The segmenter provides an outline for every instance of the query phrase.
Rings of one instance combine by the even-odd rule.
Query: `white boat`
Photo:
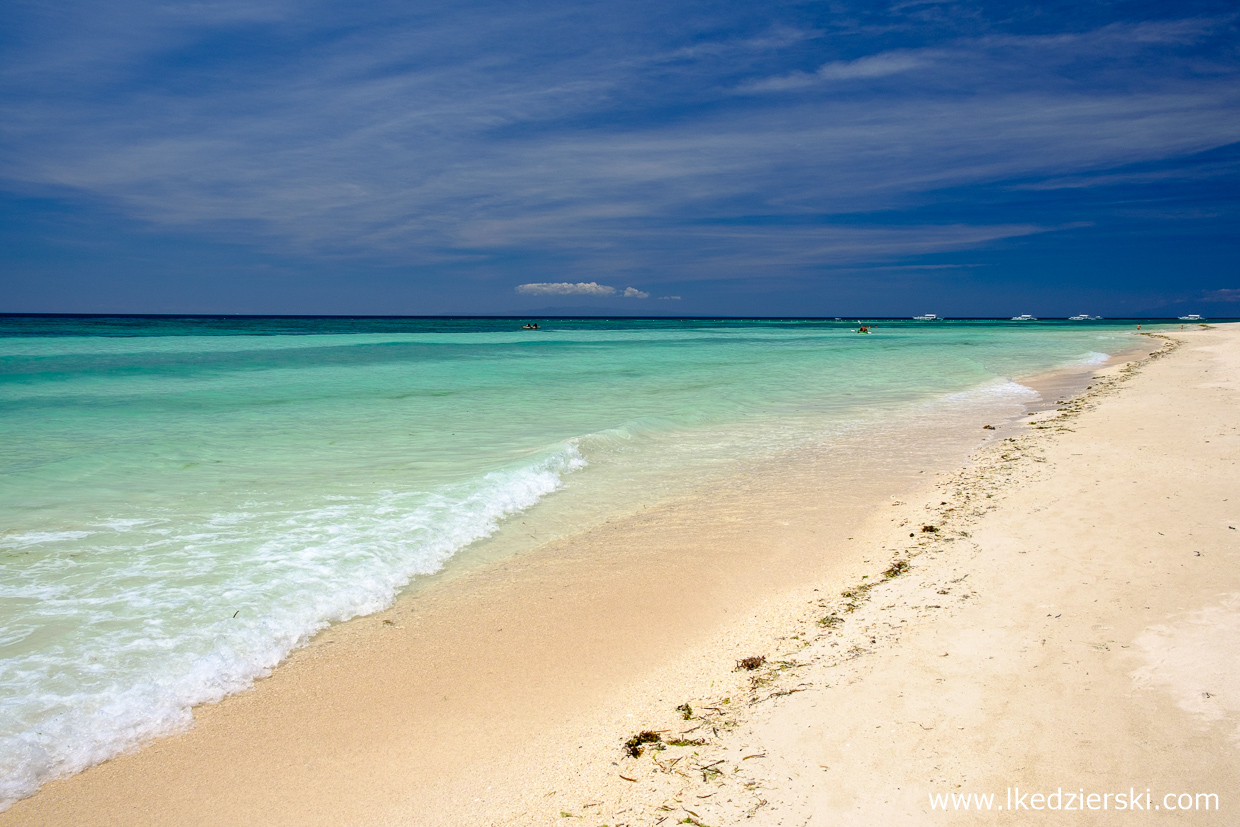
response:
[[[1181,321],[1202,321],[1203,317],[1197,314],[1190,314],[1178,317]]]
[[[938,320],[939,317],[935,314],[930,313],[928,314],[913,317],[914,320],[925,321],[931,321]]]
[[[1080,314],[1068,318],[1071,321],[1100,320],[1103,317],[1097,316],[1093,316],[1086,314]]]
[[[1037,320],[1034,316],[1027,314],[1024,314],[1011,318],[1012,321],[1028,321]]]

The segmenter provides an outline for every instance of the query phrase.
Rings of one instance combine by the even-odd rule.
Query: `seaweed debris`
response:
[[[638,758],[642,755],[647,744],[661,744],[662,740],[660,734],[649,730],[645,730],[635,735],[626,742],[624,746],[626,752],[633,758]]]
[[[904,560],[895,560],[887,570],[883,574],[884,578],[889,580],[899,576],[909,570],[910,566],[908,562]]]

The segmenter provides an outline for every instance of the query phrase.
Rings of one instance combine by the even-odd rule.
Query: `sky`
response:
[[[344,314],[524,314],[551,310],[660,315],[956,315],[1240,316],[1240,14],[1223,2],[710,2],[695,0],[578,2],[233,0],[163,3],[8,0],[0,10],[0,312]]]

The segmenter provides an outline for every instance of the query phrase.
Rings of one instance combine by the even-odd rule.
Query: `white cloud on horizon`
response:
[[[584,295],[600,297],[618,295],[623,298],[634,298],[643,299],[648,298],[650,294],[630,286],[625,288],[622,292],[611,286],[600,284],[594,281],[573,283],[567,282],[528,283],[515,287],[516,292],[528,295]]]
[[[516,292],[529,295],[575,295],[608,296],[613,295],[618,291],[613,287],[599,284],[595,282],[581,282],[575,283],[560,282],[556,283],[526,283],[516,287]]]

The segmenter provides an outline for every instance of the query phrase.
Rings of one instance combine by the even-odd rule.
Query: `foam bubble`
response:
[[[1018,402],[1040,398],[1040,394],[1034,389],[1004,377],[999,377],[976,387],[963,391],[945,395],[942,399],[946,402],[959,402],[964,403],[984,401],[1011,401]]]
[[[0,538],[0,548],[16,550],[34,546],[66,540],[76,540],[90,536],[91,532],[79,531],[45,532],[29,532],[9,534]]]
[[[26,577],[0,586],[0,598],[22,607],[33,622],[14,622],[1,642],[0,681],[9,696],[0,713],[0,808],[32,793],[51,778],[78,772],[144,741],[189,726],[194,705],[217,701],[250,685],[327,624],[382,610],[413,577],[435,572],[457,550],[496,531],[503,519],[526,509],[562,485],[562,476],[587,464],[576,445],[566,444],[539,459],[429,492],[383,492],[368,498],[336,498],[313,509],[208,515],[176,532],[142,530],[143,520],[111,519],[93,531],[10,535],[5,542],[46,543],[52,540],[91,540],[74,555],[50,555],[33,567],[80,566],[80,576],[67,567],[62,578]],[[39,627],[60,627],[56,645],[23,647],[23,641]]]
[[[1086,367],[1103,365],[1111,358],[1110,354],[1094,351],[1090,351],[1084,356],[1072,362],[1072,366],[1081,366]]]

